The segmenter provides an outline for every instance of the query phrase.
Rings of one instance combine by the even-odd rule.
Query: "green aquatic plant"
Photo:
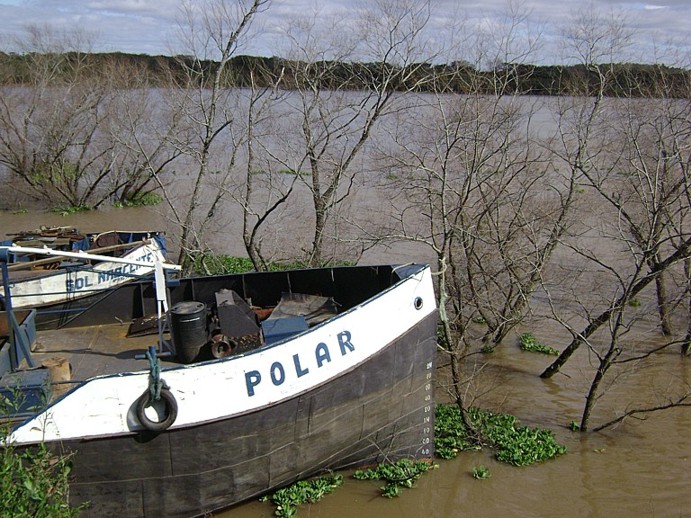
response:
[[[163,197],[156,193],[148,192],[149,193],[140,194],[133,197],[133,198],[122,201],[115,202],[113,205],[118,208],[133,207],[153,206],[161,204],[163,201]]]
[[[87,212],[91,210],[91,208],[87,206],[83,205],[78,206],[60,207],[52,208],[52,212],[58,213],[62,216],[65,217],[75,213],[83,212]]]
[[[375,468],[354,471],[353,477],[358,480],[384,480],[386,485],[381,488],[383,496],[390,498],[398,496],[403,489],[408,488],[412,488],[420,477],[426,472],[438,466],[426,461],[415,461],[405,458],[393,463],[388,463],[380,464]]]
[[[304,504],[317,502],[343,484],[343,476],[339,474],[335,474],[317,478],[311,480],[299,481],[287,487],[278,490],[272,494],[263,497],[259,500],[266,502],[268,501],[276,505],[275,515],[282,518],[289,518],[297,515],[297,507]]]
[[[557,443],[551,431],[543,429],[520,426],[516,417],[509,414],[495,413],[474,407],[468,409],[468,417],[474,429],[472,433],[464,427],[458,406],[450,404],[439,404],[436,409],[435,420],[435,448],[438,456],[445,458],[454,458],[460,450],[479,449],[486,444],[492,447],[498,460],[517,466],[524,466],[550,459],[567,452],[565,447]]]
[[[486,466],[480,465],[473,468],[472,475],[474,479],[482,480],[490,478],[491,474]]]
[[[435,410],[435,453],[437,457],[444,459],[451,459],[456,457],[460,451],[475,450],[481,449],[481,445],[471,438],[462,421],[460,411],[456,405],[448,404],[437,404]]]
[[[531,333],[523,333],[520,338],[520,348],[525,351],[534,352],[551,355],[559,355],[559,351],[537,341],[536,337]]]

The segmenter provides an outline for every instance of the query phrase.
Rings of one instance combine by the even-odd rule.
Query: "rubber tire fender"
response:
[[[160,393],[160,399],[164,402],[166,413],[165,418],[160,421],[153,421],[147,417],[145,412],[146,408],[152,405],[154,401],[148,388],[137,401],[136,411],[138,420],[144,428],[150,431],[157,432],[163,431],[170,427],[176,419],[178,411],[177,403],[173,394],[167,389],[163,388]]]

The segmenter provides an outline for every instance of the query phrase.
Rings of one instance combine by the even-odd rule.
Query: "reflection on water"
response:
[[[516,415],[524,425],[549,427],[569,450],[566,455],[541,465],[517,468],[496,462],[489,451],[465,453],[453,461],[438,460],[439,468],[423,476],[416,489],[404,491],[401,496],[390,500],[379,496],[380,483],[357,481],[346,476],[344,486],[317,504],[299,510],[298,516],[317,518],[375,516],[382,518],[452,517],[457,516],[691,516],[691,495],[689,491],[691,411],[686,407],[655,413],[645,420],[630,419],[613,429],[601,433],[581,435],[567,430],[568,423],[579,419],[591,370],[588,355],[581,350],[563,372],[549,380],[540,379],[539,374],[550,361],[549,357],[520,351],[511,337],[491,355],[491,363],[483,368],[476,383],[484,388],[475,404]],[[83,231],[164,229],[168,231],[165,218],[152,209],[128,209],[76,214],[66,218],[56,214],[0,214],[0,230],[2,234],[44,225],[72,225]],[[611,389],[612,398],[597,410],[597,419],[607,419],[611,413],[625,409],[629,403],[628,394],[656,394],[673,384],[681,386],[690,382],[690,358],[681,359],[675,351],[660,356],[646,368],[651,370],[646,376],[627,377]],[[272,517],[274,509],[270,504],[252,501],[217,515],[225,517]],[[366,259],[370,262],[401,261],[401,255],[418,260],[425,253],[405,248],[372,250]],[[239,234],[227,231],[219,235],[219,245],[228,249],[241,249]],[[564,344],[564,335],[544,325],[539,335],[547,344]],[[489,468],[492,477],[482,481],[471,478],[472,468],[481,464]]]

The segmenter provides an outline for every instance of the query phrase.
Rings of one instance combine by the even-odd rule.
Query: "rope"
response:
[[[157,355],[155,346],[149,346],[145,354],[149,362],[150,371],[149,380],[149,388],[152,400],[159,400],[161,396],[161,391],[163,388],[167,389],[169,388],[165,381],[161,379],[160,374],[161,367],[160,366],[160,360]]]

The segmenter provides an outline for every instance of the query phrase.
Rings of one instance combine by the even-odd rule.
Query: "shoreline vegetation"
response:
[[[568,65],[541,65],[514,63],[498,63],[493,69],[482,70],[467,62],[454,62],[446,64],[413,63],[394,72],[395,65],[378,62],[367,63],[320,61],[310,63],[282,58],[240,55],[233,57],[223,65],[222,88],[276,87],[286,90],[300,90],[306,72],[316,78],[320,89],[353,90],[375,90],[383,78],[394,75],[401,80],[388,86],[395,91],[406,92],[464,94],[473,93],[496,94],[499,85],[503,94],[509,91],[519,95],[551,96],[588,95],[602,94],[607,97],[687,98],[691,70],[659,64],[615,63],[599,65],[610,70],[612,76],[603,92],[598,71],[584,64]],[[61,54],[17,53],[0,52],[0,86],[32,86],[36,60],[49,59],[62,64],[56,71],[56,81],[62,73],[66,79],[77,66],[93,78],[112,78],[114,70],[134,72],[140,81],[135,87],[169,87],[188,81],[190,69],[197,72],[197,80],[201,86],[219,71],[220,63],[188,56],[155,56],[143,54],[66,52]],[[496,84],[497,71],[502,73],[501,85]],[[579,84],[577,93],[572,87]],[[665,83],[664,92],[659,88]]]

